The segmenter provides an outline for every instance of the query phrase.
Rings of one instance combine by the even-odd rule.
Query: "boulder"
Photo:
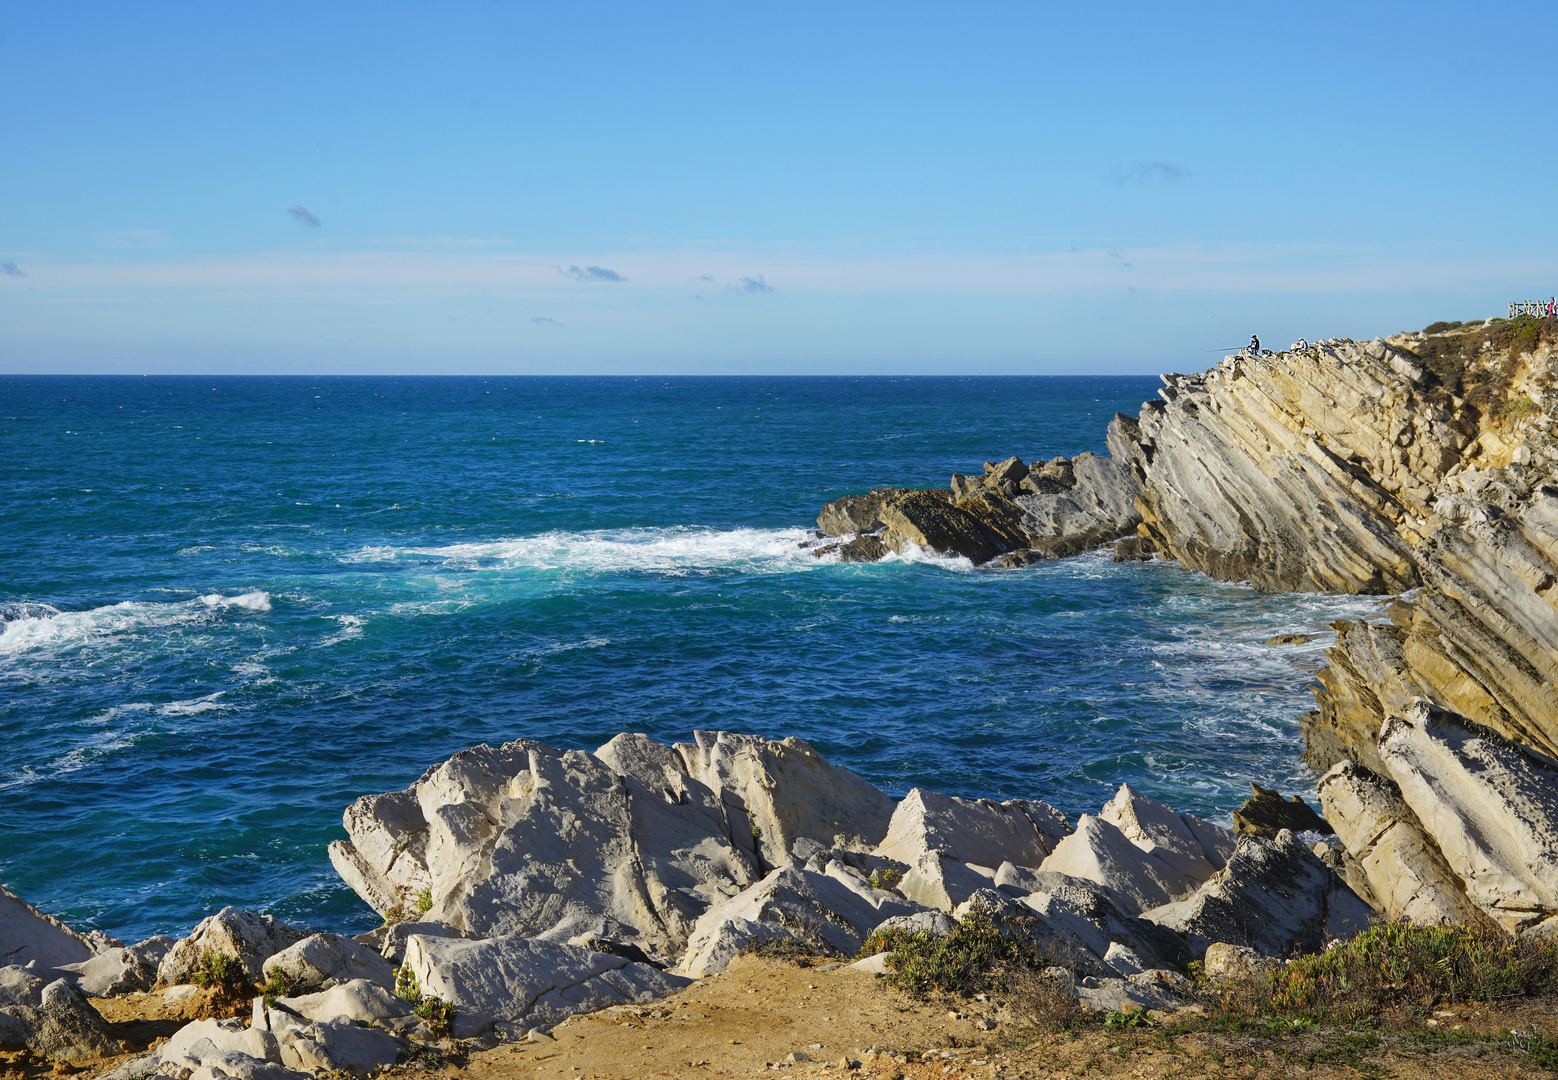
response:
[[[1154,851],[1145,851],[1134,843],[1113,823],[1101,817],[1083,815],[1078,821],[1076,830],[1058,844],[1053,854],[1040,866],[1039,870],[1091,881],[1108,889],[1113,896],[1122,901],[1133,915],[1193,892],[1197,882],[1185,872],[1185,860],[1176,859],[1173,865],[1160,859]]]
[[[404,955],[406,941],[415,934],[439,937],[460,937],[459,932],[441,923],[426,921],[389,923],[351,939],[356,943],[374,950],[394,967],[399,965]]]
[[[793,865],[777,869],[747,890],[708,911],[699,920],[676,971],[696,978],[722,971],[743,947],[769,940],[790,938],[826,954],[850,956],[857,952],[870,932],[888,918],[926,910],[920,905],[889,892],[874,888],[859,871],[839,862],[830,862],[824,874]]]
[[[1141,562],[1151,561],[1157,555],[1157,545],[1149,538],[1137,536],[1126,536],[1115,542],[1112,555],[1112,561],[1118,563]]]
[[[1263,955],[1249,947],[1222,942],[1213,942],[1208,946],[1203,959],[1203,969],[1208,979],[1217,982],[1259,978],[1281,968],[1281,960]]]
[[[82,992],[91,997],[111,997],[133,992],[149,990],[157,982],[158,965],[176,941],[171,936],[157,936],[130,946],[112,948],[80,963],[64,965],[57,969]]]
[[[1228,864],[1188,899],[1143,912],[1143,918],[1186,935],[1196,955],[1201,955],[1213,941],[1247,946],[1266,956],[1282,957],[1321,950],[1329,938],[1349,936],[1367,928],[1373,916],[1373,910],[1289,831],[1283,830],[1273,842],[1251,837],[1242,838]]]
[[[249,979],[257,983],[263,981],[261,966],[265,960],[308,936],[308,931],[297,928],[269,916],[229,906],[201,921],[190,935],[180,940],[171,947],[158,965],[157,982],[165,986],[189,983],[201,967],[203,956],[225,955],[236,959]]]
[[[1086,977],[1075,983],[1074,987],[1078,1003],[1086,1010],[1101,1014],[1147,1009],[1176,1010],[1190,1003],[1194,995],[1194,987],[1185,976],[1170,970],[1148,970],[1120,978],[1102,977]]]
[[[1072,830],[1062,813],[1040,801],[1016,800],[1001,803],[944,796],[917,787],[910,790],[893,811],[885,836],[873,854],[912,865],[918,864],[925,852],[938,852],[956,861],[994,868],[1007,861],[1022,866],[1039,866],[1055,849],[1056,844]]]
[[[413,936],[408,943],[405,964],[417,978],[421,993],[455,1005],[452,1033],[457,1038],[474,1037],[501,1021],[546,1028],[570,1015],[622,1004],[653,1000],[688,984],[690,980],[648,966],[569,945],[515,936],[503,936],[477,941]]]
[[[1464,888],[1470,902],[1512,932],[1531,928],[1558,913],[1558,761],[1517,745],[1420,699],[1402,715],[1386,718],[1379,739],[1379,754],[1405,801]]]
[[[357,1026],[347,1022],[322,1022],[288,1029],[280,1042],[280,1054],[285,1064],[308,1075],[345,1073],[368,1074],[380,1068],[394,1065],[409,1045],[406,1040],[374,1028]]]
[[[344,1017],[349,1022],[369,1023],[409,1015],[412,1011],[411,1005],[382,986],[363,978],[346,982],[316,993],[278,998],[277,1002],[306,1020],[320,1023]]]
[[[21,1046],[57,1061],[72,1062],[119,1054],[120,1050],[101,1015],[63,978],[38,987],[39,980],[10,975],[0,982],[0,1045]]]
[[[89,938],[73,930],[58,919],[40,911],[9,890],[0,886],[0,962],[18,966],[34,962],[50,968],[82,962],[91,958],[99,950]]]
[[[277,972],[290,982],[293,992],[327,988],[356,979],[365,979],[384,986],[393,986],[394,977],[392,965],[372,949],[336,934],[313,934],[268,958],[262,963],[262,972],[267,980]]]
[[[282,1061],[278,1039],[271,1032],[247,1026],[239,1019],[204,1019],[186,1024],[172,1035],[161,1047],[160,1061],[164,1064],[182,1064],[191,1069],[198,1068],[212,1058],[236,1053],[260,1060],[278,1063]]]
[[[1338,836],[1364,874],[1369,890],[1382,914],[1389,919],[1404,918],[1419,925],[1458,924],[1476,921],[1478,908],[1469,901],[1459,880],[1404,800],[1396,784],[1358,765],[1343,763],[1331,768],[1319,782],[1319,794],[1328,819],[1337,823]]]
[[[950,504],[947,492],[909,491],[882,504],[880,511],[886,530],[881,539],[888,548],[901,554],[914,549],[947,556],[965,558],[977,566],[988,562],[1004,552],[1027,545],[996,523],[981,519],[991,517],[993,508],[982,499],[965,500],[963,504],[985,513],[981,514]]]
[[[929,933],[943,936],[954,927],[955,921],[951,916],[941,911],[931,911],[927,910],[889,917],[873,928],[869,937],[881,932],[898,930],[907,933]]]
[[[1286,801],[1278,791],[1261,787],[1251,782],[1254,795],[1232,814],[1238,833],[1273,838],[1282,830],[1328,834],[1333,833],[1332,827],[1296,794]]]

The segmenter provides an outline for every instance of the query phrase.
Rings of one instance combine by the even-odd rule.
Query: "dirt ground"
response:
[[[917,1002],[846,966],[799,967],[787,961],[740,957],[726,974],[709,978],[652,1005],[623,1007],[563,1022],[537,1041],[425,1054],[380,1074],[387,1080],[497,1080],[501,1078],[603,1080],[669,1077],[852,1077],[861,1080],[1052,1080],[1099,1076],[1127,1078],[1303,1077],[1309,1079],[1380,1077],[1484,1080],[1555,1075],[1528,1062],[1523,1048],[1532,1034],[1558,1037],[1558,1003],[1547,1001],[1442,1009],[1438,1015],[1402,1020],[1400,1030],[1378,1034],[1321,1029],[1266,1028],[1257,1034],[1220,1032],[1194,1013],[1165,1017],[1153,1027],[1114,1029],[1095,1024],[1044,1033],[1014,1022],[995,1004],[976,1001]],[[129,1050],[138,1051],[168,1035],[205,1006],[198,1001],[167,1008],[155,994],[97,1002]],[[26,1054],[0,1054],[0,1079],[29,1080],[64,1075],[59,1067]],[[117,1058],[66,1071],[88,1080],[112,1067]]]

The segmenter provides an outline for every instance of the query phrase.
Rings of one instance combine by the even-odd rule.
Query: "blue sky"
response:
[[[1335,335],[1368,336],[1481,315],[1558,290],[1558,234],[1552,5],[779,4],[441,3],[0,3],[0,370],[14,372],[1144,373],[1201,368],[1257,331],[1268,344]]]

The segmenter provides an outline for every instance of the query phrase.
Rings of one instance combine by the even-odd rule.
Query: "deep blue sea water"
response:
[[[0,882],[52,913],[129,938],[182,929],[229,902],[317,927],[359,931],[378,921],[334,875],[323,852],[356,796],[402,787],[459,748],[523,736],[591,750],[624,729],[685,741],[697,727],[800,736],[897,796],[916,784],[960,795],[1043,798],[1071,815],[1096,810],[1122,780],[1181,808],[1226,821],[1253,781],[1309,792],[1296,722],[1325,642],[1276,649],[1260,644],[1276,632],[1325,631],[1331,619],[1377,610],[1375,599],[1261,595],[1162,563],[1115,565],[1102,553],[1001,573],[936,559],[846,565],[818,561],[796,546],[824,501],[884,484],[936,486],[991,459],[1103,451],[1104,426],[1117,409],[1134,414],[1157,382],[1138,378],[0,378]]]

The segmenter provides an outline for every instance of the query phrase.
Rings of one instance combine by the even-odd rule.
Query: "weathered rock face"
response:
[[[870,848],[883,837],[892,811],[892,800],[854,774],[827,764],[804,742],[700,731],[696,743],[668,747],[641,736],[621,735],[592,755],[524,740],[466,751],[437,766],[405,792],[360,799],[344,816],[351,842],[331,845],[331,860],[348,884],[384,914],[408,911],[422,889],[431,903],[426,916],[472,936],[523,934],[562,942],[583,933],[634,943],[655,955],[679,956],[696,921],[709,907],[747,888],[767,869],[792,862],[791,849],[802,838],[827,847]]]
[[[1266,956],[1286,956],[1321,950],[1329,937],[1345,937],[1366,929],[1375,912],[1290,832],[1285,831],[1269,842],[1253,837],[1242,837],[1225,867],[1187,899],[1144,912],[1143,918],[1185,934],[1199,955],[1215,941],[1248,947]]]
[[[378,953],[363,945],[335,934],[314,934],[263,960],[262,970],[266,978],[278,973],[290,982],[295,991],[325,989],[357,979],[366,979],[382,985],[393,985],[393,970],[390,963]]]
[[[101,1016],[66,979],[58,979],[47,983],[13,966],[0,969],[0,1046],[28,1049],[58,1061],[80,1061],[119,1053],[119,1045]]]
[[[1387,919],[1405,918],[1417,924],[1466,923],[1477,920],[1476,908],[1468,901],[1463,887],[1393,782],[1350,762],[1334,766],[1320,781],[1319,792],[1328,817],[1338,823],[1339,837],[1365,874],[1369,890]]]

